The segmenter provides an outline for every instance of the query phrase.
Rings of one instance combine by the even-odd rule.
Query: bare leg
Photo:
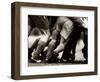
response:
[[[38,59],[40,54],[46,45],[48,40],[48,34],[46,37],[46,35],[42,35],[44,36],[41,36],[41,38],[38,43],[37,47],[34,51],[33,49],[32,58],[33,59],[39,60]]]
[[[65,43],[65,39],[62,37],[61,36],[60,43],[54,51],[56,53],[58,53],[64,50]]]
[[[49,43],[48,48],[46,57],[46,61],[52,57],[52,54],[55,47],[55,42],[57,41],[53,40]]]
[[[46,61],[50,59],[52,56],[53,51],[55,47],[56,41],[59,34],[60,33],[56,30],[54,30],[52,34],[52,39],[49,44],[48,47],[46,58]]]
[[[34,50],[32,56],[36,59],[38,59],[39,55],[44,48],[46,44],[46,42],[40,40],[37,47],[35,51]]]

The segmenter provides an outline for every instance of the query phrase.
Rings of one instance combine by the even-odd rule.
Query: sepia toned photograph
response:
[[[23,79],[30,79],[47,78],[62,77],[92,75],[97,75],[97,24],[97,7],[82,6],[70,5],[64,5],[36,3],[20,2],[15,2],[11,4],[11,17],[12,15],[11,22],[11,50],[11,78],[14,79],[18,80]]]
[[[59,16],[44,16],[32,15],[28,15],[28,62],[29,66],[33,66],[37,64],[37,65],[54,64],[87,64],[88,62],[88,45],[87,47],[88,39],[88,17],[77,17]]]

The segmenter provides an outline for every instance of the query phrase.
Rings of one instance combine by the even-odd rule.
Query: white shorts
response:
[[[31,48],[35,41],[39,39],[40,40],[44,42],[47,42],[48,41],[48,37],[50,37],[46,34],[41,35],[37,36],[31,35],[29,36],[28,41],[28,48]]]

